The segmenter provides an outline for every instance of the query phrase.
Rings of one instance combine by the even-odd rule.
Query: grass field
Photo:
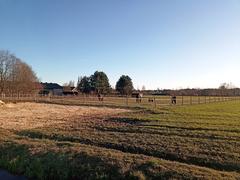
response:
[[[45,179],[240,179],[240,101],[235,101],[189,106],[163,107],[153,110],[149,109],[119,109],[88,107],[27,103],[12,104],[0,107],[0,167],[16,174],[20,174],[30,178]]]
[[[133,97],[104,96],[103,101],[99,101],[98,97],[94,95],[90,96],[85,96],[81,95],[77,96],[38,96],[28,95],[20,96],[15,95],[11,96],[0,97],[5,102],[35,102],[48,103],[57,104],[74,105],[93,106],[97,106],[101,107],[103,106],[107,107],[136,108],[158,108],[163,106],[180,105],[187,105],[206,104],[219,102],[234,101],[240,101],[240,96],[226,96],[228,97],[222,96],[176,96],[176,104],[172,104],[171,96],[159,96],[145,95],[142,99],[141,97],[141,102]]]

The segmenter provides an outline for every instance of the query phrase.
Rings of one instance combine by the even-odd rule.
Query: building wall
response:
[[[52,95],[57,96],[62,96],[63,94],[63,89],[53,89],[52,91]]]

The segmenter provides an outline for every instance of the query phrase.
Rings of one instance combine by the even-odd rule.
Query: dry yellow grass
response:
[[[15,104],[7,104],[0,107],[0,113],[1,111],[0,120],[0,128],[16,130],[20,130],[37,128],[57,124],[62,123],[66,123],[66,121],[71,119],[76,116],[79,119],[82,119],[78,117],[101,117],[117,114],[128,110],[118,109],[105,108],[89,107],[71,106],[55,105],[49,104],[27,103],[19,103]]]

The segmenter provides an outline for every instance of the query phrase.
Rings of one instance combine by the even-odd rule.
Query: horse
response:
[[[148,98],[148,102],[154,102],[154,99],[152,98]]]
[[[98,94],[98,99],[99,101],[103,101],[104,98],[102,94]]]
[[[171,103],[176,105],[177,101],[176,96],[172,96],[171,99]]]
[[[142,101],[143,94],[142,93],[138,93],[136,96],[136,101],[137,103],[141,103]]]

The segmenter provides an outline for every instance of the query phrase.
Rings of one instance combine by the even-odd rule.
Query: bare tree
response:
[[[15,81],[12,83],[16,85],[16,89],[18,93],[30,93],[34,91],[35,89],[35,85],[38,80],[37,79],[36,75],[33,71],[31,67],[25,63],[20,61],[17,61],[16,65],[17,73],[16,72],[17,77]]]
[[[11,70],[12,64],[14,57],[7,51],[2,51],[1,49],[0,54],[0,93],[4,93],[2,92],[6,91],[7,82],[9,81],[9,78]]]
[[[69,80],[68,86],[70,87],[74,87],[75,85],[75,83],[72,79],[70,82]]]
[[[0,93],[10,94],[17,93],[32,93],[36,88],[36,84],[38,80],[36,75],[30,66],[14,56],[15,55],[11,54],[7,51],[0,50]]]
[[[71,79],[68,83],[64,83],[63,86],[68,87],[74,87],[75,86],[75,82],[72,80]]]

